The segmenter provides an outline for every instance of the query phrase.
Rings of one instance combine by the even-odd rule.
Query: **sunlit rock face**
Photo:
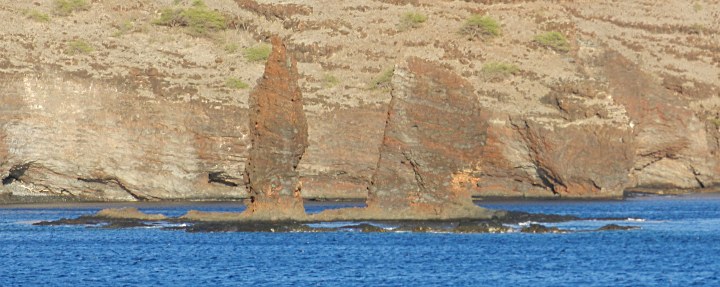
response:
[[[487,118],[482,108],[477,105],[471,84],[439,64],[417,58],[410,58],[405,65],[396,68],[393,80],[393,90],[378,164],[369,193],[368,205],[370,209],[376,208],[391,213],[427,214],[439,217],[456,217],[482,211],[472,203],[470,191],[465,185],[473,183],[464,172],[479,162],[486,139]]]
[[[264,75],[250,95],[249,125],[250,129],[251,146],[245,171],[247,187],[251,196],[251,202],[245,213],[254,217],[283,218],[297,218],[305,214],[300,192],[301,188],[297,167],[308,145],[307,123],[303,107],[302,95],[297,83],[298,79],[297,65],[295,59],[287,53],[286,48],[278,37],[272,39],[273,49],[267,62]]]

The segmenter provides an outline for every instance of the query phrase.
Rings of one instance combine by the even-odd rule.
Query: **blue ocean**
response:
[[[618,201],[556,201],[478,202],[484,207],[539,213],[568,214],[588,218],[620,218],[615,220],[575,221],[548,225],[579,231],[565,234],[529,234],[373,233],[351,232],[312,233],[191,233],[156,228],[105,229],[80,226],[32,226],[34,222],[91,214],[105,207],[128,206],[113,204],[77,204],[69,206],[8,206],[0,208],[0,286],[356,286],[720,286],[720,195],[691,195],[671,197],[641,197]],[[241,211],[242,205],[231,203],[189,204],[142,204],[132,205],[146,212],[178,216],[190,209],[212,211]],[[639,230],[585,232],[610,223],[639,226]],[[353,204],[308,204],[309,213]]]

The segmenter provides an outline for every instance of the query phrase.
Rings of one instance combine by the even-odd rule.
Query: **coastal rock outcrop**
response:
[[[633,125],[636,144],[635,159],[632,174],[633,186],[641,188],[702,188],[720,184],[720,156],[714,151],[712,142],[718,140],[706,128],[708,123],[692,110],[687,100],[672,94],[673,91],[664,87],[636,65],[616,51],[609,50],[598,60],[603,75],[607,75],[609,87],[619,103],[623,105]]]
[[[267,62],[264,75],[250,94],[250,106],[249,119],[251,147],[248,153],[248,158],[245,169],[245,177],[251,201],[244,214],[256,218],[280,219],[285,218],[299,218],[305,215],[302,198],[300,193],[301,189],[297,167],[308,145],[307,122],[303,108],[302,95],[298,83],[297,62],[287,51],[285,46],[278,37],[272,37],[272,51]]]
[[[164,82],[151,75],[151,69],[120,80],[122,86],[109,81],[92,79],[59,71],[55,67],[38,64],[37,68],[15,74],[0,73],[0,103],[0,175],[4,180],[0,190],[15,197],[29,197],[36,201],[78,200],[101,201],[136,201],[176,199],[188,200],[207,199],[238,199],[245,196],[244,190],[239,190],[232,185],[240,184],[245,160],[247,125],[237,123],[236,118],[246,119],[247,111],[234,104],[208,105],[197,99],[180,100],[160,95],[144,94],[143,90],[154,83],[160,91],[165,91]],[[224,183],[212,180],[212,174],[224,174]]]
[[[463,172],[479,163],[486,140],[487,116],[482,108],[478,106],[470,83],[438,64],[418,58],[409,58],[406,65],[394,68],[393,89],[378,165],[372,180],[367,201],[368,208],[400,216],[405,213],[437,216],[438,218],[472,216],[488,211],[473,205],[470,190],[466,185],[473,185]]]
[[[620,197],[628,184],[628,174],[633,162],[633,148],[631,130],[627,127],[597,123],[573,123],[545,125],[534,122],[525,122],[525,127],[521,131],[530,150],[530,156],[535,167],[535,171],[540,181],[535,184],[549,188],[553,193],[566,197]]]

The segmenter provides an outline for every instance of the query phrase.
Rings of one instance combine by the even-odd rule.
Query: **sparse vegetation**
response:
[[[54,0],[54,10],[56,14],[64,16],[70,15],[74,12],[79,11],[89,10],[91,5],[87,0]]]
[[[117,37],[131,32],[134,30],[135,24],[133,21],[127,20],[116,25],[117,31],[112,36]]]
[[[534,39],[535,42],[542,46],[553,49],[553,50],[564,53],[570,51],[570,44],[565,36],[559,32],[555,31],[551,31],[542,34],[536,35]]]
[[[471,39],[480,38],[490,38],[498,36],[501,34],[501,28],[499,23],[494,19],[488,16],[484,16],[476,14],[468,18],[465,22],[463,26],[460,31],[462,34],[470,36]]]
[[[240,79],[236,78],[228,78],[226,82],[226,87],[227,87],[231,89],[246,89],[250,86],[249,85]]]
[[[428,17],[420,13],[413,12],[409,12],[402,15],[398,28],[401,30],[405,30],[413,28],[419,28],[423,23],[427,21]]]
[[[222,14],[207,7],[203,1],[195,0],[190,8],[166,8],[161,11],[160,17],[152,22],[153,24],[157,25],[173,27],[186,27],[193,35],[207,35],[209,32],[214,31],[223,30],[227,28],[227,23],[225,18]]]
[[[229,43],[225,45],[224,50],[228,53],[234,53],[238,51],[239,47],[236,43]]]
[[[93,51],[94,51],[94,49],[90,44],[83,40],[73,40],[67,43],[65,52],[70,55],[83,54],[87,54]]]
[[[690,34],[694,34],[699,35],[703,33],[706,29],[702,24],[699,24],[697,23],[690,26],[687,31]]]
[[[330,74],[327,74],[323,76],[323,86],[326,88],[331,88],[339,84],[340,82],[340,80],[336,77],[335,76]]]
[[[703,10],[703,6],[698,2],[695,2],[693,6],[693,8],[695,12],[699,12]]]
[[[243,53],[246,59],[251,62],[261,62],[267,60],[272,50],[271,46],[265,44],[261,44],[253,47],[246,48]]]
[[[36,10],[30,10],[26,12],[27,19],[28,18],[37,22],[49,22],[51,17],[47,14]]]
[[[389,68],[381,73],[371,81],[371,88],[376,89],[389,89],[391,86],[391,81],[394,74],[394,68]]]
[[[720,118],[712,118],[714,119],[710,119],[708,120],[716,126],[716,127],[720,128]]]
[[[505,63],[499,62],[490,62],[485,64],[484,64],[481,70],[484,76],[490,79],[502,79],[515,74],[519,72],[520,70],[516,65],[512,64]]]

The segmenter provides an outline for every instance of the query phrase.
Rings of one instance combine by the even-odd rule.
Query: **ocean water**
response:
[[[633,198],[623,201],[597,201],[479,202],[482,206],[520,211],[577,215],[583,217],[627,218],[617,221],[576,221],[550,225],[581,231],[595,228],[611,223],[640,226],[638,231],[579,232],[564,234],[521,234],[373,233],[347,232],[321,233],[190,233],[150,228],[112,230],[74,226],[32,226],[33,222],[90,214],[109,205],[79,205],[68,207],[0,207],[0,286],[360,286],[720,286],[720,195]],[[232,204],[173,204],[161,205],[137,204],[142,211],[179,215],[190,209],[221,211],[239,211],[243,206]],[[336,206],[313,204],[307,207],[309,213]]]

